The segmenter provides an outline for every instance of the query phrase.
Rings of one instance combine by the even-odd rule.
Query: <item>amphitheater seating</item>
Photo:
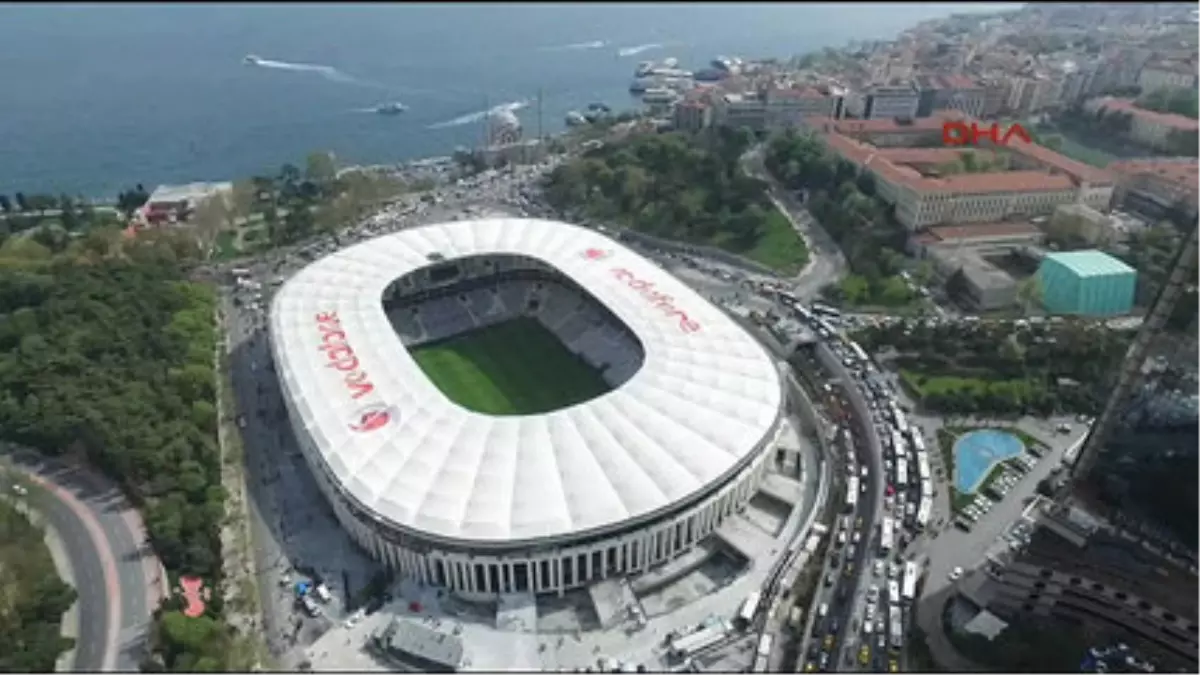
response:
[[[525,305],[528,294],[532,285],[527,282],[510,282],[501,285],[500,296],[507,312],[514,316],[520,313]]]
[[[390,311],[389,319],[407,346],[439,340],[482,327],[500,323],[522,316],[533,316],[573,352],[595,367],[603,370],[605,380],[615,387],[628,380],[640,367],[641,355],[635,339],[623,330],[609,323],[599,308],[575,292],[551,282],[505,281],[498,284],[424,302],[415,310],[407,308]]]
[[[411,309],[402,308],[391,311],[388,316],[390,322],[405,344],[418,343],[426,340],[426,333],[418,314]]]
[[[424,304],[420,307],[420,317],[429,339],[437,340],[449,337],[477,327],[477,323],[457,296],[445,298],[440,298]]]

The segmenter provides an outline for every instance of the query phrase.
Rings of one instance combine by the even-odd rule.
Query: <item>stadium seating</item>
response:
[[[428,342],[441,340],[482,327],[498,324],[523,316],[534,317],[573,352],[604,373],[605,380],[614,388],[632,377],[641,365],[642,354],[635,338],[625,330],[609,322],[603,310],[570,288],[550,281],[509,280],[457,294],[421,302],[416,308],[402,308],[389,311],[389,319],[407,346],[412,347]]]

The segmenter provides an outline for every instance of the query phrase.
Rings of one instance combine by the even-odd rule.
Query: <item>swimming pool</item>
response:
[[[1024,443],[1015,435],[1009,432],[995,429],[982,429],[969,432],[959,437],[954,443],[955,477],[955,487],[958,492],[964,494],[974,494],[995,465],[1006,460],[1020,455],[1025,449]]]

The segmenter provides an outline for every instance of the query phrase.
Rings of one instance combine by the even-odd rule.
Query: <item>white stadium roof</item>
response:
[[[771,430],[781,410],[781,379],[765,350],[725,314],[651,262],[609,238],[577,226],[534,219],[490,219],[447,223],[404,230],[343,249],[303,269],[281,288],[272,304],[270,321],[278,372],[296,411],[331,472],[358,503],[391,523],[443,538],[494,543],[550,537],[611,526],[664,509],[721,479],[757,448]],[[639,337],[646,353],[642,368],[616,390],[568,408],[531,416],[494,416],[467,411],[447,398],[412,359],[383,311],[382,294],[395,279],[430,264],[431,253],[446,259],[492,253],[530,256],[551,264],[603,303]],[[319,315],[335,312],[352,354],[324,347]],[[342,334],[334,334],[325,344],[338,343]]]

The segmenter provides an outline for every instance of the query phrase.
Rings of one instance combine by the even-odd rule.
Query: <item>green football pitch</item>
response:
[[[412,354],[422,370],[447,397],[469,410],[490,415],[522,415],[543,413],[585,401],[611,390],[598,371],[572,353],[548,330],[535,320],[523,317],[415,349]]]

